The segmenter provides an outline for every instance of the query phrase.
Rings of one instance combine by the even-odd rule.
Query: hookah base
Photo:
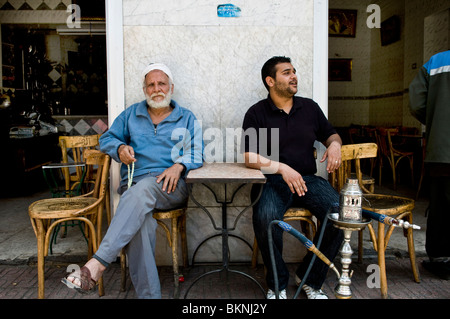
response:
[[[351,299],[352,297],[352,292],[350,288],[351,287],[345,286],[337,285],[334,292],[337,299]]]

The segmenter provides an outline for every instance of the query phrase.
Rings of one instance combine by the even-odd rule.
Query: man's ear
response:
[[[273,87],[275,82],[275,81],[272,77],[268,76],[265,79],[266,82],[269,87]]]

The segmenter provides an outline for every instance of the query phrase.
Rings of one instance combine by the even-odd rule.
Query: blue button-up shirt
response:
[[[99,141],[101,151],[108,154],[115,160],[120,163],[118,152],[119,146],[125,144],[132,146],[134,150],[136,159],[134,173],[135,177],[150,173],[161,173],[175,163],[183,163],[186,168],[185,175],[189,170],[201,167],[203,159],[203,148],[202,129],[194,114],[189,110],[178,105],[175,101],[171,100],[172,113],[155,127],[147,110],[147,104],[145,100],[131,106],[121,113],[114,121],[109,130],[102,135]],[[121,165],[121,185],[127,183],[128,177],[127,165]]]

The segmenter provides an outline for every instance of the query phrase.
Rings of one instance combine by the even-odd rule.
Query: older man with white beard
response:
[[[187,201],[188,191],[184,178],[189,170],[202,167],[203,142],[201,128],[192,112],[180,106],[171,99],[174,87],[172,74],[167,66],[161,63],[152,63],[142,71],[143,91],[147,99],[129,107],[118,116],[108,131],[100,137],[100,150],[108,154],[121,165],[121,181],[118,192],[122,195],[115,214],[97,252],[81,269],[66,276],[61,281],[67,286],[81,292],[89,292],[93,291],[99,278],[111,262],[115,260],[122,248],[127,247],[130,276],[138,298],[161,298],[160,284],[154,256],[157,224],[151,213],[156,209],[170,209],[182,205]],[[129,167],[134,167],[132,180],[129,175]]]

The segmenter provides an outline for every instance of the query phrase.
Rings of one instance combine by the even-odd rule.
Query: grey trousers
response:
[[[186,202],[188,195],[187,185],[184,180],[180,178],[175,192],[168,194],[162,191],[163,181],[156,183],[157,178],[151,174],[136,178],[136,183],[122,194],[116,212],[95,256],[108,264],[116,260],[122,248],[128,245],[127,252],[130,276],[138,298],[143,299],[161,299],[160,283],[154,255],[155,251],[156,233],[157,223],[151,213],[156,209],[169,209],[177,207]]]

